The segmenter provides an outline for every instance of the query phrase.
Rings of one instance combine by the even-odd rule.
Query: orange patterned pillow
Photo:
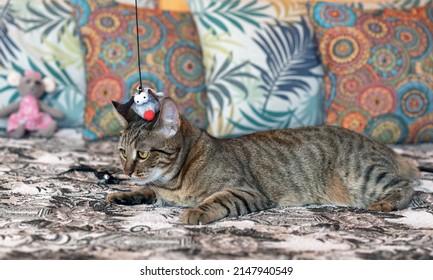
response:
[[[389,9],[370,11],[364,11],[341,4],[319,2],[309,7],[309,13],[318,39],[320,53],[326,69],[325,87],[327,95],[326,100],[327,124],[342,126],[367,135],[374,139],[384,143],[404,143],[433,142],[433,7],[423,7],[402,11]]]
[[[93,140],[119,135],[120,126],[113,113],[111,100],[126,102],[139,84],[139,79],[136,43],[136,22],[134,6],[121,4],[115,2],[108,4],[97,4],[93,1],[87,0],[72,0],[75,18],[79,25],[86,52],[87,94],[85,110],[85,120],[84,139]],[[205,92],[204,71],[201,48],[195,25],[190,13],[184,12],[172,12],[150,9],[139,9],[139,27],[141,66],[144,87],[150,87],[163,92],[175,100],[180,111],[187,120],[202,128],[206,128],[208,122],[206,112],[206,106],[207,100]]]

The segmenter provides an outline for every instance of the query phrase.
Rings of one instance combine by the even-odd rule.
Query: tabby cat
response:
[[[216,139],[188,122],[180,116],[173,99],[164,98],[158,118],[150,123],[131,113],[120,110],[121,104],[114,103],[115,111],[124,128],[119,141],[120,158],[125,173],[145,186],[135,191],[110,193],[106,199],[111,202],[130,205],[142,203],[186,207],[181,217],[181,222],[188,224],[206,224],[228,217],[232,217],[278,206],[298,206],[312,204],[328,204],[357,207],[377,211],[391,211],[404,208],[411,200],[414,192],[411,181],[416,179],[419,174],[417,168],[390,149],[361,135],[339,127],[329,126],[320,126],[262,132],[231,139]]]

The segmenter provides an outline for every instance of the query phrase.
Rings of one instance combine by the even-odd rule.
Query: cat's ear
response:
[[[170,138],[174,136],[178,131],[180,127],[181,121],[179,112],[174,101],[170,98],[164,98],[161,103],[161,107],[158,119],[152,129],[154,131],[162,134],[166,138]]]
[[[134,101],[133,97],[131,97],[129,101],[127,103],[123,104],[119,103],[115,101],[112,101],[113,109],[115,115],[120,124],[123,129],[127,127],[128,123],[132,118],[133,114],[133,112],[130,108]]]

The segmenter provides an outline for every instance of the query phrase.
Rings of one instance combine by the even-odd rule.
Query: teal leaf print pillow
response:
[[[43,1],[36,1],[25,0],[21,1],[4,1],[0,6],[1,13],[0,24],[2,31],[0,43],[0,107],[4,107],[20,98],[16,88],[8,85],[7,78],[9,71],[13,70],[21,73],[28,69],[39,72],[44,76],[52,76],[56,82],[57,90],[56,94],[47,94],[44,101],[65,113],[65,119],[59,121],[59,127],[78,127],[83,125],[84,105],[86,85],[82,51],[78,34],[78,30],[71,13],[72,9],[68,1],[61,0]],[[0,128],[6,128],[6,119],[0,119]]]
[[[306,12],[305,6],[294,3],[289,4],[282,1],[260,0],[221,1],[209,0],[187,0],[198,29],[204,54],[204,64],[206,68],[206,81],[208,100],[209,133],[217,137],[232,137],[270,129],[279,129],[322,124],[324,112],[323,69],[317,53],[317,45],[312,31],[303,16]]]

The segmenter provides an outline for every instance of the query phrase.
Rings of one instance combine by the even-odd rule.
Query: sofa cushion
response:
[[[323,120],[322,80],[323,72],[312,30],[301,16],[306,14],[305,5],[267,0],[258,1],[254,0],[226,1],[204,0],[188,0],[189,6],[199,31],[204,54],[204,62],[207,72],[206,82],[209,101],[208,109],[210,122],[209,131],[212,135],[219,137],[237,136],[263,130],[321,124]]]
[[[433,7],[423,7],[404,10],[385,9],[365,11],[342,4],[319,2],[311,6],[309,11],[319,43],[319,48],[326,71],[325,79],[327,123],[345,127],[364,134],[383,143],[392,143],[433,142]]]
[[[71,14],[71,7],[68,1],[61,0],[45,1],[35,1],[25,0],[23,1],[2,1],[0,8],[2,14],[0,21],[0,108],[12,103],[20,98],[17,88],[9,86],[7,79],[8,73],[13,70],[22,73],[26,70],[38,71],[44,76],[51,76],[56,80],[57,90],[54,94],[47,94],[43,97],[45,102],[65,113],[65,119],[57,121],[60,127],[70,127],[81,126],[83,122],[84,103],[86,86],[81,47],[76,25]],[[6,119],[1,119],[0,128],[6,128]]]
[[[88,87],[85,111],[85,128],[83,134],[85,139],[94,140],[119,135],[120,125],[115,118],[111,101],[127,102],[139,83],[139,76],[136,40],[136,22],[134,6],[112,2],[108,5],[84,0],[73,0],[76,19],[80,26],[80,30],[86,50],[85,56]],[[144,87],[150,87],[163,92],[174,99],[184,117],[201,128],[206,128],[207,124],[206,107],[206,99],[201,49],[195,26],[190,13],[184,12],[173,12],[150,9],[138,9],[142,80]]]

